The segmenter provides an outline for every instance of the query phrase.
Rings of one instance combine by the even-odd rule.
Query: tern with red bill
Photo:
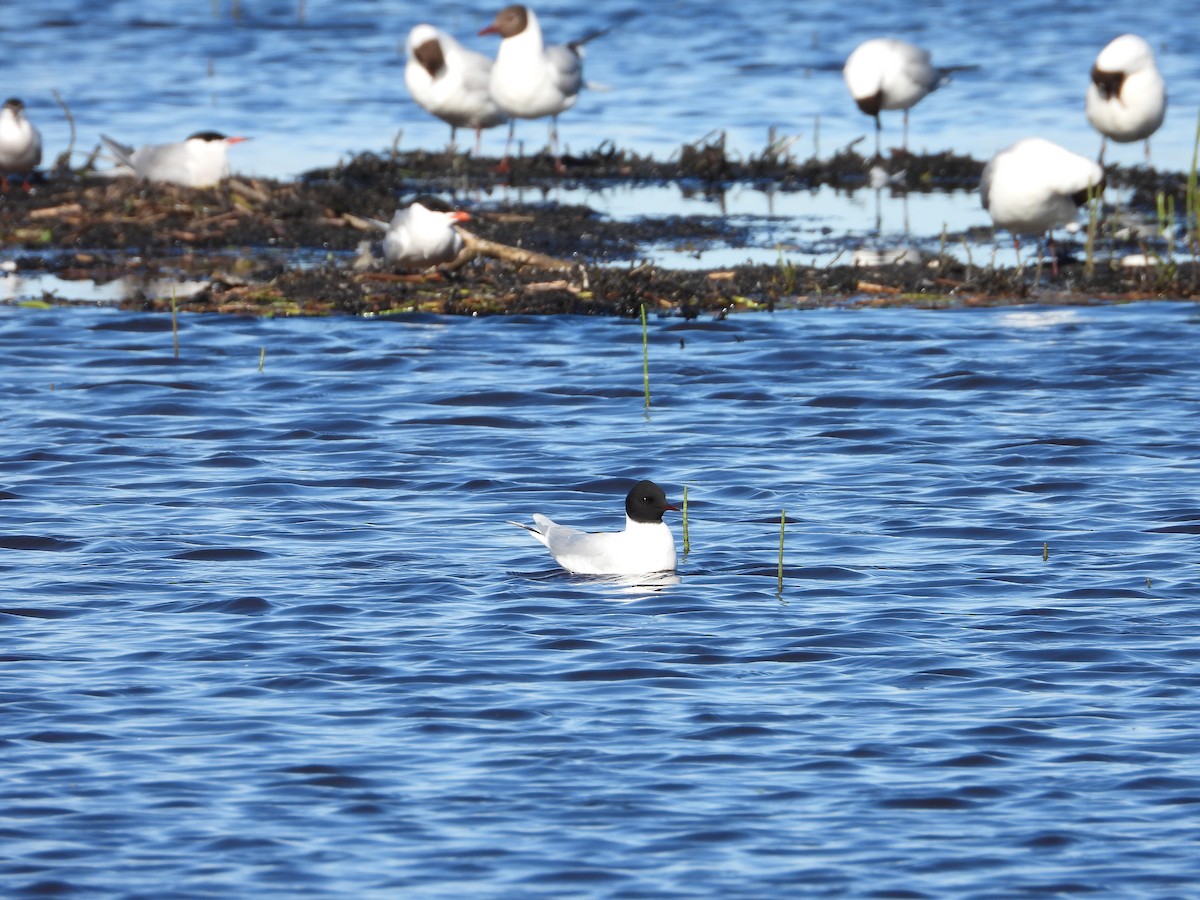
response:
[[[457,223],[471,220],[468,212],[453,209],[447,204],[435,197],[423,197],[396,211],[390,223],[364,217],[373,226],[386,232],[383,241],[384,259],[389,263],[408,269],[424,269],[454,260],[464,248],[464,239],[453,226]]]
[[[104,135],[100,137],[121,165],[141,179],[158,183],[169,183],[195,188],[215,185],[229,176],[228,147],[249,139],[244,137],[228,137],[216,131],[196,132],[181,142],[147,145],[135,149]]]

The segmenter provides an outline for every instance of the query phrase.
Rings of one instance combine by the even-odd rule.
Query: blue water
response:
[[[0,511],[3,648],[0,652],[0,891],[4,896],[253,897],[1001,897],[1090,893],[1154,898],[1195,895],[1200,793],[1200,573],[1197,569],[1200,317],[1191,303],[1066,309],[813,311],[650,323],[651,411],[643,410],[640,325],[623,320],[569,318],[263,320],[182,315],[176,361],[169,318],[103,309],[0,308],[0,391],[6,399]],[[676,582],[645,586],[565,575],[529,536],[504,523],[540,511],[589,529],[618,527],[625,485],[640,476],[657,479],[677,504],[687,487],[690,548]],[[777,592],[778,518],[788,517],[782,592]]]
[[[612,90],[587,92],[561,122],[563,141],[578,152],[607,141],[662,157],[716,129],[726,130],[732,153],[761,152],[771,128],[796,139],[796,155],[825,154],[871,132],[871,121],[854,108],[841,81],[840,66],[853,47],[869,37],[892,33],[932,48],[936,63],[981,65],[922,103],[913,113],[912,147],[933,150],[952,149],[984,158],[1019,138],[1036,133],[1091,156],[1099,145],[1083,114],[1083,93],[1096,52],[1113,37],[1128,30],[1143,34],[1155,45],[1172,101],[1166,122],[1154,141],[1154,163],[1176,171],[1189,167],[1200,99],[1200,72],[1194,56],[1195,3],[1187,0],[1046,3],[1040,0],[905,3],[768,0],[642,4],[629,0],[551,1],[535,5],[549,40],[566,41],[612,22],[620,12],[641,6],[643,16],[589,46],[586,76]],[[234,169],[245,174],[286,177],[363,150],[386,151],[401,130],[401,149],[444,147],[449,129],[414,105],[404,88],[398,44],[414,24],[431,19],[479,51],[495,53],[496,39],[477,36],[501,2],[418,3],[411,0],[198,0],[185,4],[163,0],[112,0],[99,8],[83,0],[9,4],[0,20],[0,79],[6,92],[23,97],[46,136],[48,160],[67,148],[69,127],[51,93],[56,88],[73,111],[78,130],[76,149],[86,155],[102,130],[134,144],[175,139],[203,127],[254,136],[254,142],[234,148]],[[543,146],[546,128],[524,122],[517,133],[530,150]],[[1142,161],[1140,145],[1111,149],[1109,159],[1127,164]],[[503,128],[489,133],[484,150],[499,154]],[[899,142],[899,115],[884,122],[893,146]]]

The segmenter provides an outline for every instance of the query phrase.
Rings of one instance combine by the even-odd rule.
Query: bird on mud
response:
[[[468,221],[472,218],[467,212],[454,209],[435,197],[421,197],[395,212],[390,223],[364,217],[369,224],[385,232],[382,245],[385,262],[407,269],[425,269],[454,260],[464,248],[464,240],[454,227],[455,223]]]
[[[486,56],[466,48],[450,35],[428,24],[419,24],[411,29],[406,42],[407,56],[404,78],[409,92],[419,106],[451,126],[450,151],[454,151],[457,128],[473,128],[476,134],[475,154],[479,154],[482,130],[508,121],[508,115],[502,111],[492,97],[489,89],[492,61]]]
[[[1085,101],[1087,119],[1102,136],[1099,158],[1102,165],[1108,138],[1119,143],[1131,143],[1144,140],[1147,164],[1150,158],[1149,138],[1163,124],[1167,103],[1165,83],[1157,67],[1153,50],[1142,37],[1132,34],[1125,34],[1116,38],[1101,50],[1091,70]]]
[[[244,137],[229,137],[214,131],[192,133],[185,141],[143,146],[135,149],[102,134],[101,139],[121,164],[112,174],[133,174],[140,179],[156,183],[170,183],[186,187],[197,188],[215,185],[229,176],[228,147],[248,139]]]
[[[997,227],[1011,232],[1020,267],[1019,235],[1028,234],[1040,236],[1076,220],[1079,208],[1102,191],[1105,183],[1103,170],[1098,163],[1042,138],[1025,138],[998,153],[984,166],[980,186],[982,204]],[[1051,235],[1052,269],[1057,274],[1057,262]]]
[[[676,570],[677,557],[674,539],[668,527],[663,521],[663,514],[668,511],[678,511],[676,506],[669,503],[662,488],[650,481],[644,480],[633,485],[625,498],[626,524],[622,532],[589,533],[556,523],[544,515],[534,514],[534,526],[516,522],[510,523],[529,532],[546,547],[559,565],[573,573],[591,575],[641,575]]]
[[[942,67],[932,65],[930,51],[895,38],[875,38],[862,43],[848,56],[843,69],[843,77],[851,95],[862,112],[873,117],[876,125],[876,157],[880,157],[880,112],[884,110],[903,110],[903,148],[907,153],[909,110],[930,93],[947,83],[953,73],[978,68],[974,65]]]
[[[42,160],[42,139],[39,131],[25,116],[25,104],[19,98],[9,98],[0,109],[0,189],[7,190],[8,176],[19,175],[23,177],[23,187],[29,190],[29,176]]]

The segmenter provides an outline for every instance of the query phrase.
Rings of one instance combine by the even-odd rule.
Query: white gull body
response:
[[[581,42],[545,47],[542,31],[536,14],[526,6],[512,5],[500,11],[492,24],[483,30],[480,34],[500,34],[502,39],[490,77],[490,92],[497,104],[511,116],[525,118],[556,116],[574,105],[584,84]]]
[[[488,57],[464,47],[450,35],[427,24],[419,24],[410,31],[406,44],[408,58],[405,69],[405,83],[414,100],[424,109],[451,125],[451,146],[458,127],[476,129],[477,139],[481,130],[499,125],[508,120],[508,115],[501,110],[491,95],[489,86],[493,62]]]
[[[142,180],[159,183],[169,183],[196,188],[215,185],[230,175],[228,149],[230,145],[247,140],[242,137],[228,137],[217,132],[198,132],[179,142],[143,146],[137,149],[124,145],[105,135],[100,136],[122,165]]]
[[[1026,138],[997,153],[983,169],[980,188],[982,202],[996,226],[1015,234],[1041,234],[1076,220],[1079,206],[1086,202],[1088,191],[1098,192],[1103,186],[1104,172],[1098,163],[1041,138]]]
[[[662,520],[663,512],[677,509],[668,503],[661,488],[649,481],[643,481],[633,486],[626,498],[626,523],[623,532],[588,533],[557,523],[542,514],[533,515],[535,526],[511,523],[528,531],[547,547],[558,564],[572,573],[592,575],[637,575],[674,571],[678,560],[674,540],[668,527]]]
[[[1105,138],[1121,143],[1128,143],[1148,139],[1161,125],[1165,117],[1167,102],[1165,83],[1157,67],[1153,50],[1143,38],[1132,34],[1124,34],[1114,39],[1099,54],[1092,69],[1085,100],[1085,108],[1088,120]]]
[[[40,164],[42,157],[42,142],[40,133],[25,115],[25,105],[19,98],[9,98],[0,109],[0,177],[12,174],[28,176],[36,166]]]

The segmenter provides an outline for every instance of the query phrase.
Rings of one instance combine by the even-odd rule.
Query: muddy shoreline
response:
[[[660,242],[737,240],[736,226],[718,216],[662,216],[617,222],[583,205],[484,202],[469,227],[479,238],[552,256],[570,265],[550,270],[482,256],[448,272],[408,273],[354,266],[355,250],[374,236],[363,229],[359,215],[388,219],[400,199],[426,193],[487,198],[500,187],[676,185],[685,190],[716,192],[738,186],[783,192],[829,186],[848,193],[869,189],[873,162],[847,147],[827,159],[799,160],[772,146],[745,158],[729,153],[719,134],[659,161],[606,145],[567,160],[561,176],[545,155],[515,159],[505,175],[496,173],[497,160],[426,152],[359,155],[338,166],[308,173],[292,182],[233,178],[216,189],[186,190],[68,172],[50,172],[28,192],[12,187],[0,197],[0,235],[8,268],[20,273],[50,273],[67,282],[127,279],[133,285],[122,307],[149,310],[176,307],[187,310],[256,315],[384,314],[426,312],[461,315],[566,313],[629,316],[648,311],[681,316],[793,307],[894,305],[920,307],[1117,302],[1149,298],[1190,299],[1200,295],[1197,249],[1177,239],[1170,255],[1144,237],[1128,239],[1121,253],[1150,253],[1152,264],[1128,268],[1101,254],[1089,270],[1079,238],[1055,277],[1048,267],[996,268],[962,263],[947,254],[934,254],[917,265],[862,266],[742,265],[716,270],[675,270],[645,263],[642,247]],[[876,179],[886,170],[889,191],[962,191],[972,204],[983,162],[946,153],[920,156],[897,155],[876,164]],[[1184,215],[1188,176],[1146,168],[1108,168],[1108,184],[1132,191],[1129,206],[1152,217],[1162,196]],[[80,301],[66,289],[32,302],[67,304]],[[163,290],[162,283],[186,282],[189,290]]]

